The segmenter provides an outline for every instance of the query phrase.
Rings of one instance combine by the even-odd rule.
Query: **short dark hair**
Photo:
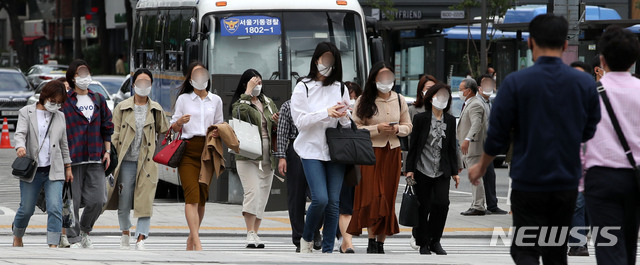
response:
[[[356,94],[356,98],[362,95],[363,91],[361,87],[357,83],[348,81],[346,82],[344,82],[344,84],[347,88],[349,91],[349,95],[352,91],[353,92]]]
[[[61,101],[60,103],[64,103],[67,98],[67,93],[65,85],[61,81],[55,80],[51,80],[44,85],[41,91],[40,96],[38,102],[42,105],[44,105],[46,100],[54,98]]]
[[[424,101],[424,105],[426,110],[428,111],[432,108],[432,104],[431,100],[436,94],[439,90],[443,89],[447,90],[448,93],[449,91],[449,96],[448,103],[444,110],[443,111],[444,113],[448,113],[448,112],[451,107],[452,99],[451,94],[451,90],[450,86],[445,84],[445,83],[440,82],[438,83],[437,83],[428,90],[425,96]]]
[[[543,14],[535,17],[529,24],[529,31],[530,37],[535,41],[536,45],[542,48],[563,48],[567,39],[568,29],[568,22],[564,17],[551,14]]]
[[[593,70],[591,66],[588,64],[582,61],[575,61],[570,64],[570,67],[574,68],[578,67],[583,69],[586,73],[592,74]]]
[[[603,57],[609,68],[613,71],[626,71],[637,61],[640,56],[640,44],[637,37],[630,31],[617,26],[609,26],[605,31],[601,37],[598,46]]]
[[[80,66],[86,66],[90,73],[92,71],[91,70],[87,62],[81,59],[77,59],[73,61],[72,61],[67,70],[66,75],[67,82],[68,82],[71,89],[75,89],[75,77],[77,70]]]
[[[147,69],[145,68],[141,68],[136,70],[132,78],[132,82],[133,81],[131,85],[133,88],[133,82],[134,84],[137,79],[137,77],[141,74],[145,74],[149,76],[151,80],[152,84],[153,82],[153,76],[151,72]]]

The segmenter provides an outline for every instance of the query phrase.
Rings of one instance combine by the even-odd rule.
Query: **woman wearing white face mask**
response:
[[[435,84],[441,82],[431,75],[426,74],[421,77],[417,86],[416,95],[416,99],[410,107],[409,105],[409,110],[410,118],[413,119],[415,115],[420,113],[425,112],[425,95],[429,89]]]
[[[451,91],[448,85],[438,83],[429,89],[424,98],[432,99],[424,103],[430,106],[431,111],[419,114],[414,117],[414,125],[410,140],[410,147],[406,161],[405,161],[407,176],[415,180],[414,191],[418,197],[420,204],[419,216],[420,222],[418,226],[414,228],[413,234],[420,249],[420,254],[429,255],[433,252],[440,255],[447,255],[441,245],[440,240],[444,229],[449,208],[449,185],[450,178],[454,180],[456,189],[459,183],[456,132],[456,122],[455,117],[448,113],[451,103]]]
[[[347,231],[350,235],[361,235],[363,227],[367,229],[370,238],[366,253],[384,253],[384,242],[386,237],[399,233],[399,228],[397,218],[395,214],[395,203],[399,180],[401,173],[401,150],[399,137],[408,136],[411,132],[412,126],[405,98],[393,91],[395,80],[391,64],[380,62],[372,67],[362,95],[356,102],[354,120],[359,128],[369,129],[376,157],[376,164],[371,166],[361,166],[362,179],[356,188],[355,193],[353,215]]]
[[[13,247],[23,247],[22,239],[30,219],[34,212],[37,197],[44,186],[47,209],[47,244],[51,247],[57,247],[61,237],[63,200],[62,202],[63,182],[73,181],[73,177],[68,147],[64,114],[59,110],[67,98],[64,84],[55,80],[46,84],[42,89],[39,101],[35,104],[26,106],[21,109],[15,133],[16,151],[18,157],[27,156],[37,161],[38,167],[35,176],[31,182],[20,181],[20,206],[16,214],[12,227],[14,237],[13,242]]]
[[[211,84],[209,71],[199,61],[190,64],[187,70],[184,83],[179,88],[179,95],[174,105],[174,111],[171,121],[171,127],[174,132],[181,132],[181,138],[189,140],[184,154],[178,169],[185,199],[185,215],[190,232],[187,242],[187,250],[202,250],[199,234],[199,229],[205,213],[205,204],[208,199],[209,191],[209,185],[198,182],[201,168],[201,158],[209,126],[223,123],[223,104],[220,97],[210,92]],[[219,137],[217,129],[213,131],[213,137]]]
[[[264,243],[258,238],[258,233],[271,188],[276,160],[271,147],[272,139],[277,136],[272,133],[277,125],[278,115],[278,109],[274,102],[262,92],[262,76],[255,69],[248,69],[242,75],[232,100],[233,104],[230,107],[229,112],[231,116],[253,124],[260,128],[262,139],[262,156],[255,159],[250,159],[239,155],[235,155],[238,174],[244,190],[242,214],[245,220],[247,231],[246,248],[264,248]]]
[[[169,128],[167,119],[160,104],[149,98],[153,81],[151,72],[146,69],[138,69],[132,76],[134,96],[123,101],[115,107],[113,120],[115,129],[112,138],[112,144],[118,154],[118,165],[115,170],[113,185],[108,185],[108,199],[105,206],[106,210],[118,210],[119,225],[122,232],[120,249],[130,249],[130,209],[134,209],[134,217],[138,218],[136,228],[136,249],[144,251],[144,240],[148,237],[153,203],[158,180],[157,165],[152,159],[155,151],[157,135],[166,133]]]

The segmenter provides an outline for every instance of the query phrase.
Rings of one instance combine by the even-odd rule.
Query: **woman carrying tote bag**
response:
[[[21,197],[20,206],[16,214],[12,227],[14,237],[13,242],[13,247],[23,247],[22,239],[31,217],[34,213],[37,196],[44,185],[48,216],[47,227],[47,244],[51,247],[57,247],[60,242],[62,227],[62,212],[63,204],[62,197],[64,181],[71,182],[73,178],[67,140],[65,115],[59,110],[67,98],[65,84],[56,80],[49,82],[43,87],[39,100],[36,104],[26,106],[19,110],[19,118],[16,128],[15,136],[16,144],[16,152],[18,157],[29,157],[36,160],[38,165],[35,176],[31,182],[20,181],[20,191]]]
[[[230,110],[232,117],[240,117],[241,121],[249,122],[258,127],[261,138],[260,146],[262,155],[254,159],[249,158],[236,154],[236,165],[239,177],[244,189],[242,214],[245,220],[247,229],[246,248],[264,248],[264,244],[258,236],[258,232],[271,190],[275,165],[275,159],[272,153],[271,146],[272,138],[277,136],[271,132],[277,124],[278,110],[274,102],[262,92],[262,77],[255,69],[248,69],[242,75],[233,98]],[[234,128],[239,135],[238,130]]]

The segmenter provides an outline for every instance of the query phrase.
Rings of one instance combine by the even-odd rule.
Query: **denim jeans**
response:
[[[133,205],[134,193],[136,185],[137,173],[137,162],[127,161],[123,161],[119,172],[118,183],[120,187],[116,190],[119,191],[118,218],[121,231],[127,231],[131,228],[130,213]],[[150,217],[140,217],[137,222],[135,239],[139,237],[139,235],[143,235],[145,239],[148,238],[150,226]]]
[[[313,241],[314,233],[321,222],[324,214],[324,221],[322,251],[329,254],[333,251],[339,216],[339,199],[345,171],[345,165],[323,161],[302,159],[302,162],[305,174],[311,194],[311,202],[306,214],[306,220],[302,237],[305,241],[309,242]]]
[[[17,237],[23,237],[31,217],[34,214],[37,198],[44,184],[48,218],[47,223],[47,244],[54,245],[58,245],[60,241],[62,226],[62,194],[64,181],[51,181],[49,178],[49,171],[46,172],[37,172],[31,184],[20,180],[20,190],[21,198],[20,205],[15,217],[13,224],[13,235]]]
[[[583,192],[579,192],[577,197],[575,209],[573,216],[572,227],[587,227],[586,216],[585,201]],[[575,244],[580,242],[580,239],[576,238],[572,236],[569,236],[569,243]],[[577,231],[586,239],[587,237],[588,229],[581,229]]]

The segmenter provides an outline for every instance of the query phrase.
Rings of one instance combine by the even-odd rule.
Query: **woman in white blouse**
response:
[[[174,106],[174,113],[171,121],[173,132],[181,132],[181,139],[189,140],[184,154],[178,169],[185,199],[185,214],[190,233],[187,242],[187,250],[202,250],[199,234],[199,229],[205,213],[205,204],[208,198],[209,186],[198,182],[201,165],[201,156],[204,146],[208,126],[223,123],[223,104],[220,97],[209,92],[211,85],[207,69],[200,62],[194,62],[189,66],[185,80],[180,88],[180,92]],[[216,137],[217,132],[213,131]]]
[[[324,222],[322,252],[332,252],[338,224],[340,193],[344,176],[345,166],[331,161],[325,134],[327,128],[336,127],[339,121],[342,126],[350,126],[349,99],[349,93],[347,89],[342,87],[342,67],[340,53],[334,44],[327,42],[318,43],[312,58],[309,75],[296,85],[291,100],[291,111],[295,126],[299,129],[299,134],[294,143],[294,148],[301,158],[304,170],[310,190],[312,202],[307,211],[307,215],[300,246],[300,253],[310,253],[313,246],[313,238],[315,229],[322,220],[324,213]]]

